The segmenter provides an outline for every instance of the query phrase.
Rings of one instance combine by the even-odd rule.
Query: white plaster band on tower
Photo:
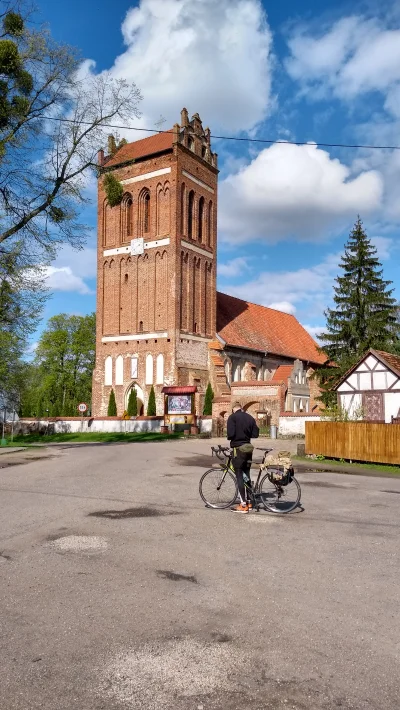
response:
[[[102,343],[113,342],[123,342],[155,339],[168,338],[168,332],[154,332],[152,333],[142,333],[122,335],[119,334],[114,336],[102,336]]]
[[[122,254],[133,254],[132,245],[111,249],[104,250],[103,255],[104,257],[117,255]],[[163,246],[168,246],[170,243],[170,238],[168,237],[162,239],[144,242],[144,250],[151,249]],[[137,240],[131,240],[132,243]]]
[[[214,189],[196,177],[184,170],[182,170],[182,175],[186,177],[192,181],[205,189],[213,194],[214,194]]]
[[[181,241],[181,245],[186,248],[196,252],[207,257],[208,258],[212,260],[214,258],[212,253],[211,252],[196,246],[191,243],[186,241],[182,239]]]
[[[157,177],[171,173],[171,167],[168,167],[137,176],[123,180],[121,180],[121,184],[125,185],[130,184]]]

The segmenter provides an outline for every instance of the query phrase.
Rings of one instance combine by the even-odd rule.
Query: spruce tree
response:
[[[352,365],[370,348],[393,351],[398,341],[400,330],[399,324],[396,320],[397,310],[396,300],[392,296],[391,281],[384,280],[383,273],[376,249],[371,243],[364,230],[359,216],[347,242],[339,266],[342,272],[336,277],[334,288],[334,307],[326,310],[326,332],[319,337],[324,351],[332,362],[336,363],[337,368],[322,368],[319,372],[320,383],[325,391],[321,398],[326,404],[335,399],[336,395],[330,392],[331,388],[346,370]]]
[[[156,404],[154,387],[152,386],[150,391],[147,409],[147,416],[156,416]]]
[[[113,389],[111,389],[108,406],[107,416],[117,416],[117,408],[116,403],[115,394]]]
[[[203,414],[206,415],[212,415],[212,406],[214,395],[213,389],[212,388],[210,382],[209,382],[206,390],[203,410]]]
[[[130,392],[128,401],[128,405],[127,412],[129,416],[137,416],[137,409],[138,411],[137,402],[137,392],[135,387],[133,387]]]

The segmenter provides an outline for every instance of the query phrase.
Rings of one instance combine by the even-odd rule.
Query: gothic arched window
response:
[[[146,188],[141,191],[139,196],[138,207],[138,236],[142,236],[150,231],[150,191]]]
[[[126,203],[126,235],[128,236],[132,236],[133,232],[133,202],[132,198],[129,197]]]
[[[208,206],[207,225],[207,244],[210,248],[212,245],[212,232],[213,224],[212,226],[213,218],[213,208],[212,201],[210,201]]]
[[[195,194],[193,190],[191,190],[189,194],[188,205],[188,236],[189,238],[193,238],[194,234],[194,202]]]
[[[186,190],[186,186],[184,182],[181,187],[181,204],[180,209],[181,207],[181,235],[184,236],[185,234],[185,212]]]
[[[201,197],[199,201],[198,225],[198,238],[199,242],[203,242],[203,236],[204,214],[204,210],[205,202],[204,197]]]
[[[149,192],[147,192],[144,197],[144,233],[148,233],[150,230],[150,196]]]

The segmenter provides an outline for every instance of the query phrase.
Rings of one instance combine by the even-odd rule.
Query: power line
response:
[[[379,150],[400,150],[400,146],[355,144],[331,143],[315,141],[296,141],[273,139],[255,138],[232,136],[221,136],[212,134],[210,138],[221,140],[243,142],[269,144],[295,145],[299,146],[306,145],[316,145],[321,147],[362,149]],[[173,133],[173,130],[164,131],[160,130],[123,125],[106,124],[98,127],[120,129],[157,134],[162,134]],[[63,123],[76,123],[71,119],[43,116],[47,120],[51,120]],[[92,122],[80,121],[80,125],[92,125]]]

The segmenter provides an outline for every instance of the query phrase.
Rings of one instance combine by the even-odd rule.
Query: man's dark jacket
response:
[[[227,423],[227,438],[230,440],[231,448],[238,447],[244,444],[249,443],[252,438],[258,438],[259,434],[259,429],[254,418],[246,412],[239,410],[229,416]]]

